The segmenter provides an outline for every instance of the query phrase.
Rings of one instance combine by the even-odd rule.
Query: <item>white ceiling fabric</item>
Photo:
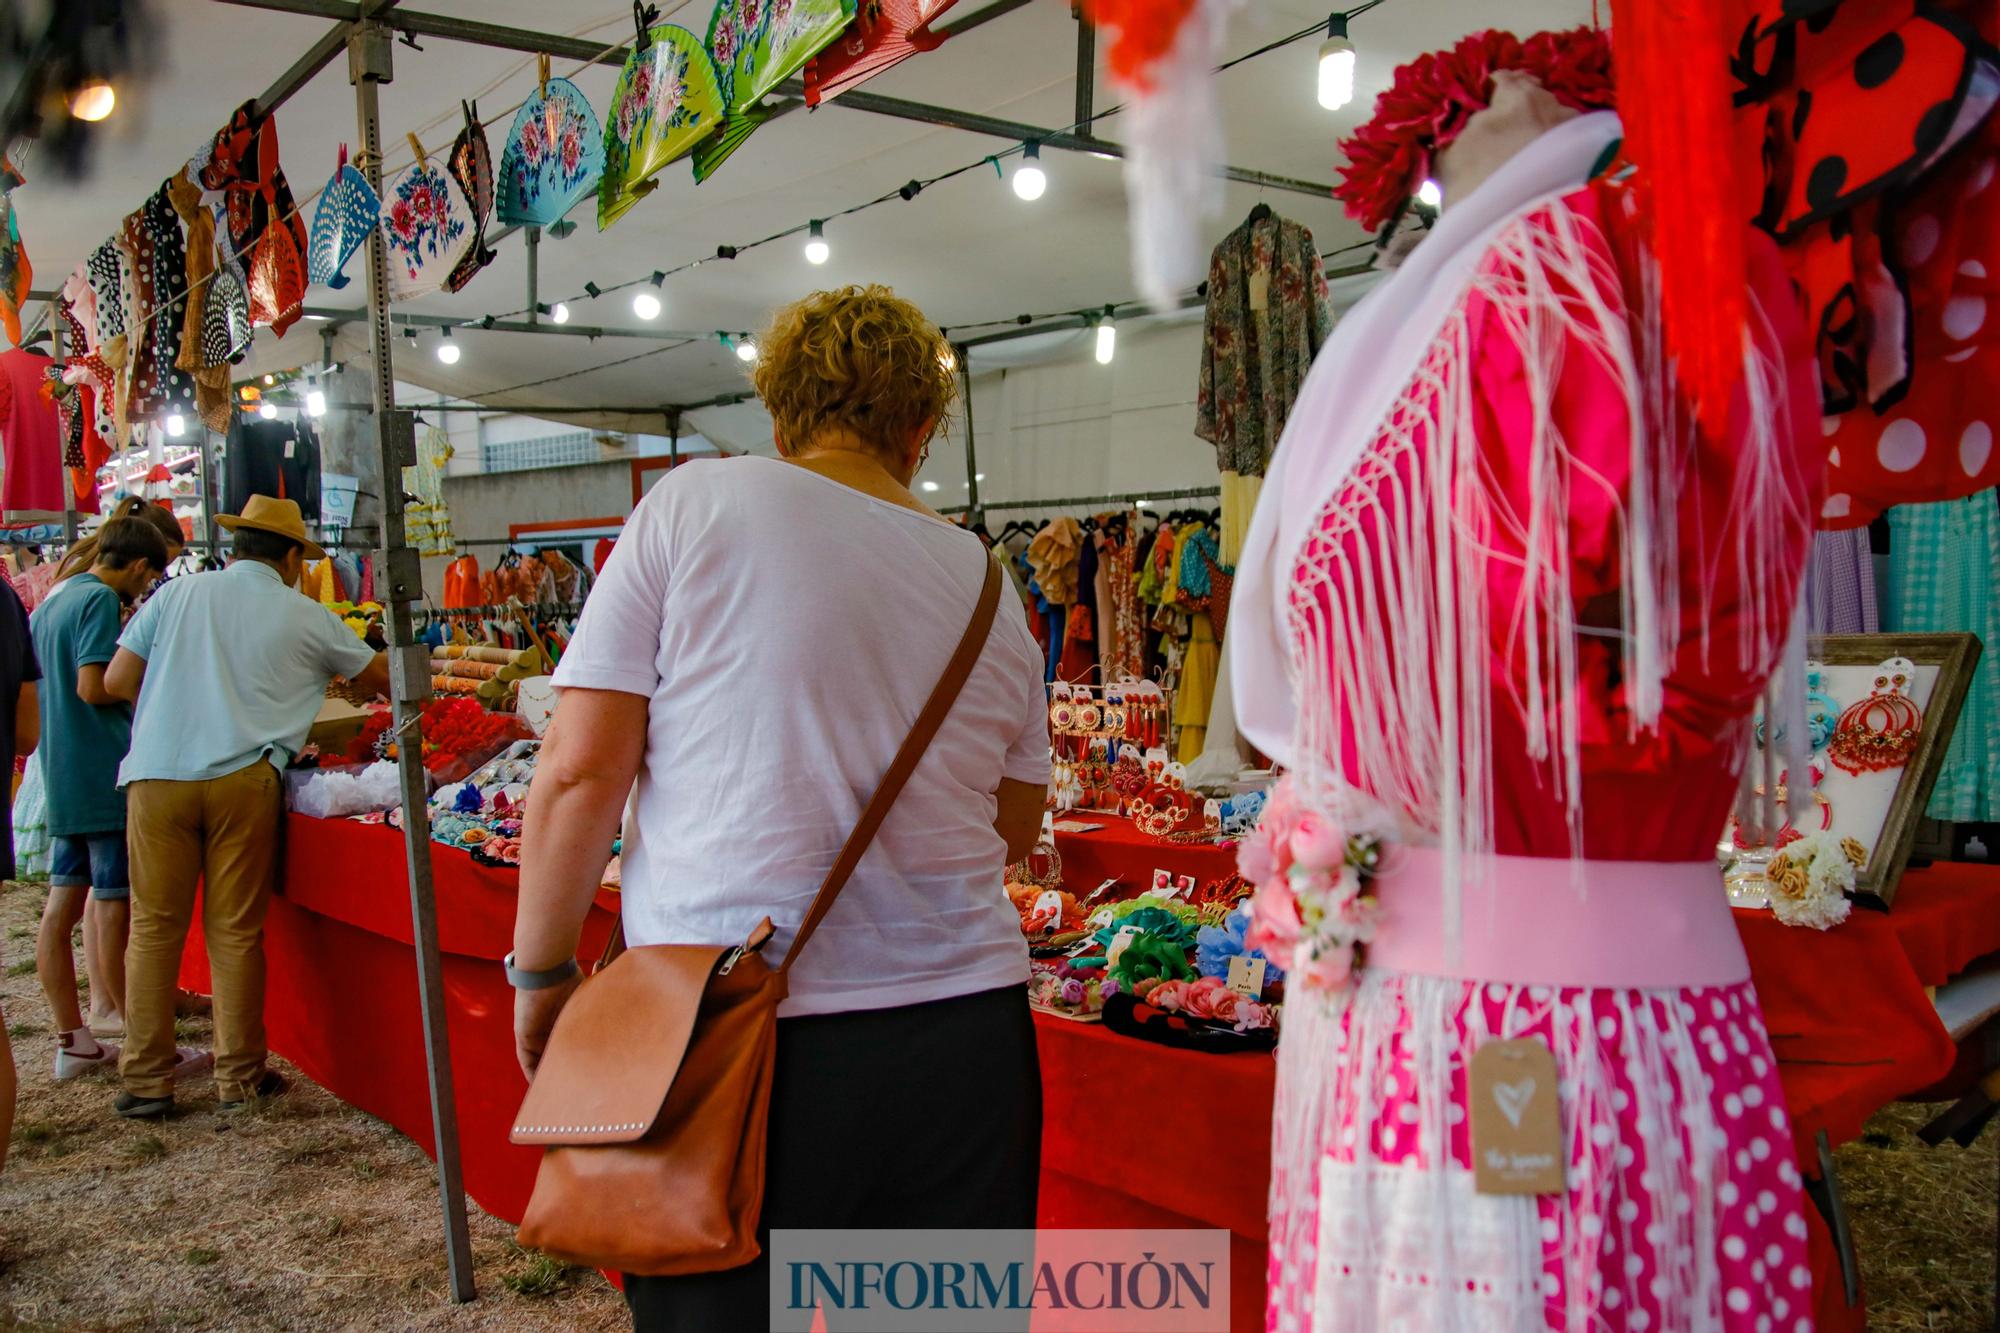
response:
[[[824,285],[887,282],[947,327],[1134,299],[1119,163],[1049,150],[1047,196],[1027,204],[985,169],[826,227],[833,259],[811,267],[794,237],[668,279],[661,328],[757,330],[775,307]],[[1011,147],[1007,141],[842,108],[837,101],[813,113],[793,112],[761,130],[711,181],[697,189],[683,163],[609,232],[598,233],[591,204],[577,207],[575,234],[540,246],[541,299],[551,301],[703,257]],[[162,72],[149,89],[128,91],[101,140],[90,179],[71,185],[25,164],[30,183],[13,197],[39,289],[51,288],[244,100],[261,92],[330,26],[327,20],[198,0],[156,0]],[[626,338],[589,340],[459,329],[460,363],[438,363],[433,332],[394,346],[396,379],[487,404],[571,408],[562,416],[599,428],[661,429],[655,409],[748,389],[742,365],[711,336],[685,347]],[[1522,32],[1589,21],[1589,0],[1512,0],[1505,7],[1466,0],[1391,0],[1353,23],[1361,65],[1356,103],[1329,114],[1313,98],[1317,42],[1309,38],[1221,76],[1229,159],[1237,165],[1327,183],[1334,178],[1336,139],[1360,120],[1397,63],[1483,24],[1504,22]],[[1074,117],[1074,19],[1065,0],[1036,0],[870,82],[868,91],[1060,128]],[[392,172],[410,155],[403,134],[416,128],[428,151],[442,155],[458,125],[460,97],[477,97],[495,145],[533,79],[533,57],[424,37],[421,51],[395,46],[396,80],[381,89],[382,139]],[[276,114],[284,164],[295,195],[314,192],[331,171],[339,144],[356,140],[353,92],[337,59]],[[555,28],[608,45],[631,37],[630,6],[595,0],[421,0],[421,9],[522,28]],[[469,319],[518,311],[526,302],[525,246],[519,234],[499,243],[500,258],[459,294],[426,296],[401,310]],[[1331,199],[1229,184],[1216,240],[1261,199],[1311,228],[1324,251],[1360,238]],[[1325,0],[1253,0],[1237,10],[1225,47],[1238,54],[1326,18]],[[282,341],[261,330],[246,366],[252,373],[318,363],[321,326],[301,320]],[[1083,331],[979,350],[976,374],[1070,357],[1091,335]],[[755,406],[697,412],[696,426],[729,448],[762,434]],[[570,303],[576,323],[645,328],[620,293]],[[345,291],[311,290],[309,304],[353,310],[366,303],[360,256]],[[574,77],[600,111],[609,100],[616,70],[594,65]],[[347,324],[334,337],[335,358],[366,364],[365,327]],[[705,29],[707,0],[661,6],[685,26]],[[1110,107],[1118,94],[1100,74],[1097,107]],[[986,0],[960,0],[948,20],[978,12]],[[1097,132],[1120,138],[1115,116]]]

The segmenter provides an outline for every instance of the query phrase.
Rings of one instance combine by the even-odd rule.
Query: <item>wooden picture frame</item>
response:
[[[1856,871],[1853,895],[1857,903],[1880,910],[1889,910],[1905,867],[1983,648],[1979,639],[1972,633],[1901,633],[1889,634],[1831,635],[1817,641],[1809,656],[1828,668],[1871,668],[1898,656],[1915,664],[1922,675],[1928,667],[1937,673],[1922,703],[1923,724],[1916,752],[1901,770],[1883,822],[1873,838],[1866,840],[1869,850],[1867,863]],[[1841,698],[1843,708],[1855,699]]]

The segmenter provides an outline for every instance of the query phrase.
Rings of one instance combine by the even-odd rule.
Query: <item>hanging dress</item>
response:
[[[1994,491],[1959,499],[1893,507],[1887,512],[1891,541],[1883,623],[1890,633],[1971,631],[1984,645],[1926,811],[1932,819],[1961,822],[2000,820],[2000,650],[2000,516]]]
[[[1290,798],[1336,828],[1383,837],[1380,927],[1352,975],[1289,990],[1274,1131],[1268,1328],[1312,1333],[1809,1329],[1811,1312],[1803,1197],[1777,1070],[1713,857],[1745,757],[1754,698],[1779,657],[1807,547],[1818,431],[1805,345],[1774,250],[1761,246],[1756,294],[1783,342],[1763,348],[1791,373],[1752,372],[1766,407],[1725,440],[1630,430],[1633,412],[1660,421],[1657,328],[1636,311],[1640,264],[1621,190],[1583,183],[1620,126],[1605,112],[1553,128],[1503,166],[1337,327],[1294,408],[1237,573],[1229,646],[1239,727],[1289,770]],[[1468,1114],[1470,1057],[1492,1037],[1540,1040],[1556,1060],[1565,1181],[1552,1195],[1498,1195],[1475,1190]],[[1578,634],[1606,606],[1631,618],[1622,637]]]

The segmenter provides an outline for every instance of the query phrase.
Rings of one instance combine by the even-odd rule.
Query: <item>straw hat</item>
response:
[[[233,532],[246,528],[276,534],[300,543],[309,557],[315,560],[325,559],[326,552],[308,536],[299,505],[293,500],[253,495],[245,506],[242,515],[220,515],[217,520],[224,529]]]

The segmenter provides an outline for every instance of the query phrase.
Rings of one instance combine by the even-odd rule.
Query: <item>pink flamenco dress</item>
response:
[[[1589,1331],[1803,1333],[1813,1325],[1803,1194],[1777,1071],[1714,856],[1744,777],[1755,701],[1788,650],[1822,466],[1809,349],[1775,250],[1755,237],[1749,345],[1726,433],[1700,429],[1658,346],[1658,310],[1630,190],[1592,178],[1619,142],[1616,114],[1596,111],[1550,129],[1445,214],[1414,254],[1334,330],[1294,409],[1245,547],[1228,641],[1240,728],[1287,770],[1275,817],[1382,839],[1374,933],[1358,954],[1288,993],[1273,1144],[1268,1327],[1288,1333]],[[1483,1042],[1535,1037],[1553,1052],[1566,1157],[1560,1193],[1478,1193],[1468,1119],[1468,1064]]]

